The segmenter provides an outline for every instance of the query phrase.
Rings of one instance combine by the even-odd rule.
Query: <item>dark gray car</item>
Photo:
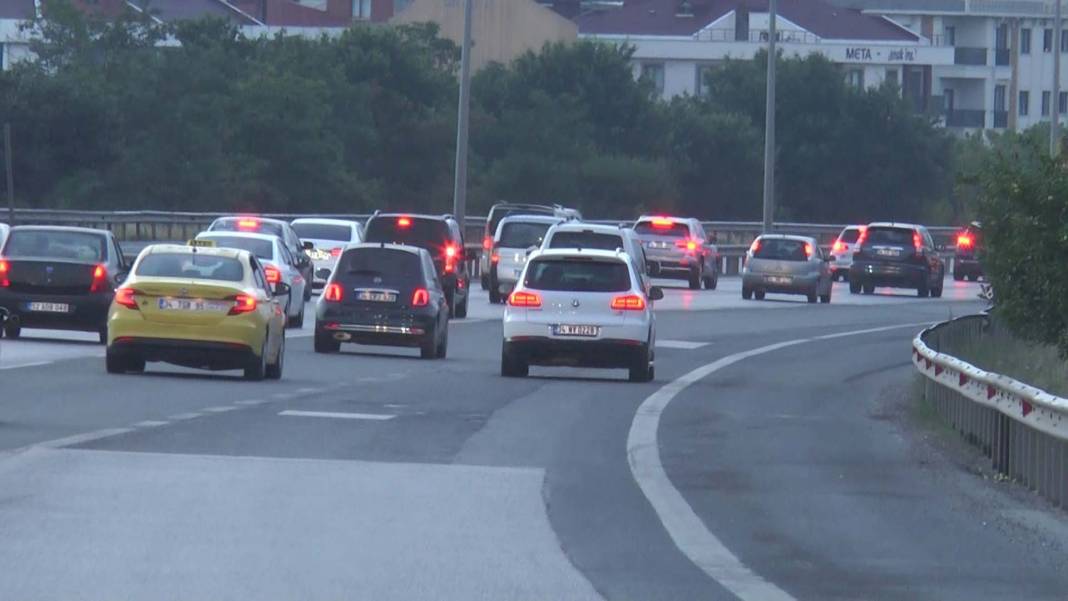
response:
[[[767,292],[804,295],[810,303],[820,302],[827,303],[831,302],[832,284],[832,271],[829,255],[825,254],[814,238],[788,235],[762,235],[755,240],[747,254],[743,275],[742,298],[748,300],[754,297],[761,301]]]

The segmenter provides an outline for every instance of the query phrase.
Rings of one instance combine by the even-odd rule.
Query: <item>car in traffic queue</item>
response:
[[[877,287],[912,288],[916,290],[919,297],[940,297],[943,291],[945,272],[945,265],[928,230],[922,225],[903,223],[879,222],[869,224],[861,236],[850,271],[849,284],[851,294],[873,294]]]
[[[687,281],[690,289],[699,290],[703,286],[708,289],[715,289],[718,284],[718,249],[710,241],[702,225],[697,219],[662,216],[641,216],[632,227],[645,247],[647,264],[653,277],[683,279]]]
[[[531,365],[613,368],[627,368],[630,381],[647,382],[655,377],[656,322],[651,302],[663,298],[663,290],[652,287],[647,295],[642,286],[636,261],[625,252],[588,249],[549,249],[534,252],[527,262],[520,281],[509,297],[504,311],[501,374],[506,377],[526,377]]]
[[[757,237],[747,253],[742,273],[742,298],[746,300],[752,299],[763,300],[768,292],[807,296],[808,303],[831,303],[833,279],[830,263],[830,256],[825,254],[813,237],[778,234],[765,234]]]
[[[305,281],[312,282],[314,278],[314,269],[312,261],[304,252],[312,247],[312,243],[302,241],[290,223],[283,220],[253,216],[228,216],[215,219],[206,231],[213,232],[232,232],[259,233],[277,236],[283,242],[290,254],[297,259],[302,276]],[[304,291],[303,300],[307,301],[311,299],[312,290],[309,285]]]
[[[262,266],[269,285],[284,283],[292,292],[288,297],[284,309],[287,319],[287,327],[302,328],[305,316],[305,302],[303,301],[308,283],[303,277],[298,262],[278,237],[267,234],[236,232],[202,232],[196,236],[196,241],[210,241],[217,247],[245,250],[253,254]]]
[[[449,312],[447,297],[431,255],[426,249],[414,246],[379,243],[362,243],[347,247],[340,257],[336,268],[317,304],[314,349],[318,353],[334,353],[339,351],[342,343],[410,347],[419,347],[422,359],[445,358],[447,353]]]
[[[550,216],[524,215],[513,215],[501,220],[495,233],[492,254],[490,260],[490,274],[489,301],[494,304],[502,302],[515,286],[524,267],[529,254],[541,247],[546,234],[551,227],[563,222],[561,218]]]
[[[482,246],[482,252],[479,259],[479,270],[482,289],[487,290],[491,288],[489,278],[494,239],[500,222],[503,218],[514,215],[537,215],[554,216],[566,220],[581,220],[583,215],[576,209],[568,208],[558,204],[543,204],[500,202],[490,206],[484,227]]]
[[[470,291],[470,280],[462,231],[457,221],[450,215],[423,215],[376,212],[364,226],[364,242],[387,243],[416,246],[428,251],[436,268],[446,294],[451,316],[462,318],[467,316]]]
[[[853,255],[859,247],[859,239],[866,227],[865,225],[851,225],[845,227],[834,241],[831,248],[831,268],[834,281],[848,281],[849,271],[853,261]]]
[[[973,222],[956,234],[953,271],[953,280],[960,281],[967,280],[975,282],[984,276],[984,270],[980,258],[980,251],[982,247],[982,227],[980,222]]]
[[[606,224],[599,224],[577,221],[569,221],[551,227],[545,236],[542,246],[542,250],[553,248],[599,249],[612,251],[621,249],[632,257],[636,262],[643,287],[647,294],[652,285],[642,243],[632,228]]]
[[[116,292],[108,317],[108,336],[105,362],[108,373],[144,372],[146,362],[166,362],[186,367],[213,370],[241,369],[248,380],[280,379],[284,368],[286,319],[284,308],[292,291],[284,282],[269,285],[263,264],[248,250],[214,247],[212,241],[200,240],[187,245],[162,244],[147,246],[135,261],[130,276]]]
[[[10,229],[0,251],[0,312],[3,318],[2,333],[9,338],[18,338],[24,328],[37,328],[97,332],[101,343],[107,340],[107,316],[115,288],[121,284],[127,275],[128,265],[112,232],[86,228],[51,226],[17,226]]]
[[[2,247],[10,230],[10,226],[4,223],[0,223],[0,247]]]
[[[347,220],[320,218],[299,218],[292,221],[292,226],[304,244],[310,243],[311,247],[303,250],[313,262],[313,279],[311,284],[313,291],[322,290],[330,276],[339,256],[347,245],[362,242],[362,227],[359,222]]]

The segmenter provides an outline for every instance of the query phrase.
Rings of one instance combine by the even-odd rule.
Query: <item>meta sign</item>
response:
[[[844,50],[844,61],[851,62],[894,63],[911,63],[917,61],[916,49],[910,48],[871,47],[846,47]]]

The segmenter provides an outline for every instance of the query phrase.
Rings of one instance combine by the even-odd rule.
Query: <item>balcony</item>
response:
[[[1010,63],[1010,51],[1006,48],[1001,49],[995,49],[995,65],[1000,66],[1008,66]]]
[[[954,47],[954,62],[958,65],[987,65],[987,49],[978,47]]]
[[[993,113],[993,128],[1006,128],[1008,125],[1008,112],[1004,110],[994,110]]]
[[[985,111],[981,109],[952,109],[945,112],[946,127],[977,128],[981,128],[985,127]]]

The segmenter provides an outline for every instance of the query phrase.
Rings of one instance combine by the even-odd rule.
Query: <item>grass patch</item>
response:
[[[967,342],[947,351],[951,354],[984,370],[998,373],[1062,397],[1068,397],[1068,362],[1059,356],[1056,347],[1028,342],[1012,336],[1005,328],[996,327],[977,340]]]

